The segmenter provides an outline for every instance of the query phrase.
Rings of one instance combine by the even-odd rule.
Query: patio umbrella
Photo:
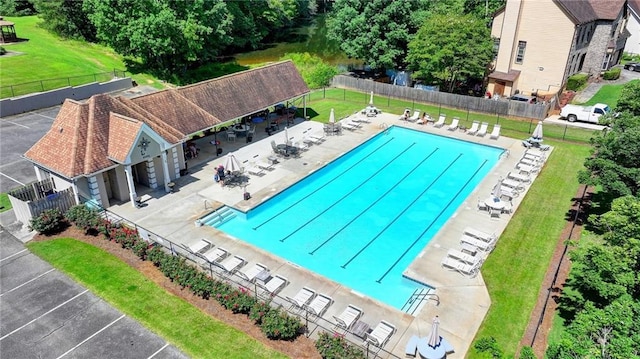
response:
[[[284,131],[285,137],[285,144],[287,144],[288,146],[289,142],[288,127],[285,127]]]
[[[373,103],[374,93],[372,90],[370,94],[370,99],[369,106],[373,106]]]
[[[427,346],[421,345],[419,347],[419,353],[422,358],[431,359],[441,359],[446,358],[447,350],[450,345],[443,345],[444,340],[440,335],[438,330],[439,324],[439,319],[437,315],[433,321],[431,332],[429,336],[423,339],[427,341]]]
[[[495,186],[493,187],[492,194],[494,198],[499,200],[501,197],[501,188],[503,179],[501,178],[500,178]]]
[[[231,171],[232,173],[239,172],[240,172],[242,168],[241,164],[237,158],[232,154],[234,153],[229,153],[226,157],[224,167],[227,171]]]
[[[532,136],[531,136],[533,140],[542,141],[543,137],[542,121],[539,121],[533,132]]]

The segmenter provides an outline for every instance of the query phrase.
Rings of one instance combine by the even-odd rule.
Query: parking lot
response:
[[[168,358],[187,358],[179,350],[111,306],[27,250],[22,243],[2,228],[0,237],[0,357],[5,358]]]

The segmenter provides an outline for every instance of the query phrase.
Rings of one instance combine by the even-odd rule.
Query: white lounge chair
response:
[[[254,163],[247,168],[247,172],[250,174],[257,176],[261,176],[265,174],[265,169],[262,168],[258,165]]]
[[[312,300],[316,296],[316,291],[308,287],[304,287],[293,297],[286,296],[287,299],[292,303],[294,307],[298,308],[302,308],[308,304],[310,300]]]
[[[493,242],[497,239],[496,233],[490,234],[470,227],[466,227],[463,232],[465,234],[476,238],[491,244]]]
[[[527,164],[518,163],[516,166],[516,167],[522,175],[523,174],[532,175],[530,174],[538,172],[539,168],[535,166],[525,165]]]
[[[313,299],[305,308],[312,314],[320,318],[328,308],[333,302],[332,297],[324,294],[318,293]]]
[[[461,242],[462,244],[466,243],[475,247],[480,250],[484,251],[485,252],[490,252],[495,246],[495,241],[490,242],[486,242],[477,238],[467,235],[463,235],[461,238]]]
[[[488,126],[489,124],[486,122],[482,122],[478,131],[476,135],[482,137],[483,137],[487,134]]]
[[[270,295],[274,295],[276,294],[281,290],[289,283],[287,278],[284,277],[280,275],[274,275],[270,280],[265,283],[263,287]]]
[[[499,124],[495,124],[490,135],[490,139],[498,139],[500,136],[501,125]]]
[[[294,143],[294,147],[296,147],[300,150],[298,151],[307,151],[309,148],[308,144],[307,144],[303,141],[299,141]]]
[[[182,246],[188,251],[193,254],[197,254],[202,253],[212,247],[212,243],[205,239],[200,239],[194,242],[186,243]]]
[[[413,116],[412,116],[408,118],[407,117],[407,121],[413,122],[417,121],[420,117],[420,110],[415,110]]]
[[[518,173],[509,172],[507,175],[507,179],[511,179],[525,183],[527,183],[531,182],[531,178],[529,175],[525,175]]]
[[[356,321],[360,318],[363,313],[362,309],[351,304],[338,316],[332,316],[336,321],[337,328],[345,329],[345,331],[350,329]]]
[[[505,197],[511,200],[514,198],[518,197],[519,193],[516,189],[502,185],[500,191],[501,189],[501,197]]]
[[[442,114],[440,115],[439,116],[438,121],[434,123],[434,127],[438,127],[438,128],[442,127],[445,123],[446,117],[446,115]]]
[[[200,256],[208,262],[211,263],[219,262],[225,258],[229,255],[228,251],[222,247],[217,247],[212,249],[211,249],[200,255]]]
[[[461,251],[456,249],[450,249],[447,254],[447,256],[461,261],[469,264],[476,265],[480,266],[483,260],[481,257],[477,257]]]
[[[527,148],[529,149],[525,150],[525,154],[535,157],[540,158],[542,161],[546,160],[546,153],[543,152],[538,149],[534,148]]]
[[[450,257],[445,257],[441,263],[443,267],[460,273],[471,277],[475,277],[479,271],[479,267],[458,260]]]
[[[525,188],[522,182],[507,178],[502,180],[502,186],[512,188],[516,191],[518,192],[522,192],[526,189]]]
[[[238,271],[236,272],[240,277],[249,282],[254,282],[256,278],[261,272],[270,270],[268,268],[268,267],[260,263],[256,263],[251,267],[246,270],[242,271]]]
[[[416,121],[416,124],[425,124],[429,122],[433,122],[433,120],[429,114],[425,114],[423,117]]]
[[[450,131],[454,131],[458,129],[459,125],[459,118],[455,118],[451,121],[453,122],[446,128]]]
[[[314,143],[318,144],[322,142],[326,139],[325,135],[321,133],[319,134],[316,133],[308,135],[309,138],[317,142]]]
[[[519,160],[519,164],[527,165],[540,168],[539,167],[541,166],[539,162],[535,160],[530,159],[530,158],[523,157]]]
[[[471,135],[475,135],[478,131],[480,123],[478,122],[480,121],[473,121],[471,128],[467,131],[467,134]]]
[[[231,274],[238,270],[241,267],[247,262],[244,258],[237,255],[232,256],[234,257],[228,257],[225,259],[219,262],[215,262],[215,264],[224,270],[227,274]]]
[[[341,127],[346,129],[350,131],[354,131],[358,129],[360,127],[350,122],[341,122]]]
[[[397,331],[396,327],[392,324],[384,320],[380,320],[382,321],[372,330],[372,332],[367,334],[366,341],[380,348],[384,347],[393,334]]]

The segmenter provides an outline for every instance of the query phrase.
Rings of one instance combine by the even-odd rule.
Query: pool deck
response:
[[[184,243],[206,237],[215,244],[245,258],[250,265],[257,262],[267,265],[272,272],[285,276],[291,282],[278,294],[283,297],[294,295],[305,285],[332,297],[335,301],[322,317],[332,322],[332,316],[340,314],[349,303],[364,309],[364,314],[361,319],[373,327],[383,319],[397,326],[397,331],[383,349],[403,358],[406,344],[413,335],[424,337],[429,335],[433,318],[438,315],[440,319],[440,334],[452,344],[456,351],[447,358],[464,358],[491,304],[490,298],[481,273],[473,278],[442,268],[441,262],[450,248],[460,248],[459,240],[465,226],[501,235],[511,216],[503,213],[499,218],[490,218],[489,212],[477,210],[477,200],[488,198],[498,179],[513,170],[525,150],[520,140],[501,136],[498,140],[469,135],[459,130],[449,131],[446,125],[441,128],[401,121],[398,114],[380,114],[354,132],[343,129],[342,135],[326,137],[323,143],[311,146],[297,158],[282,159],[273,169],[260,176],[251,175],[246,190],[251,193],[251,199],[244,201],[242,187],[223,187],[213,181],[215,168],[224,161],[224,154],[216,159],[212,136],[196,140],[200,153],[199,157],[189,161],[189,173],[176,181],[175,192],[167,194],[160,190],[139,193],[144,204],[140,209],[128,203],[110,206],[109,210],[164,238],[177,243]],[[195,225],[196,220],[223,204],[247,211],[384,130],[385,126],[395,125],[502,148],[508,151],[458,209],[406,270],[405,275],[436,288],[439,304],[432,300],[426,301],[415,317],[373,299],[365,297],[343,286],[210,227]],[[253,142],[247,144],[242,137],[233,142],[218,138],[226,153],[231,150],[241,162],[251,160],[256,156],[265,160],[272,154],[270,141],[284,142],[284,131],[267,136],[260,123]],[[307,133],[323,133],[321,122],[299,120],[287,130],[295,143]],[[531,185],[526,185],[526,190],[512,201],[515,211]]]

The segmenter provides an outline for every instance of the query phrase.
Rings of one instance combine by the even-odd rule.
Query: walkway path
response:
[[[628,70],[622,69],[621,75],[619,79],[615,80],[601,80],[597,82],[593,82],[589,83],[587,87],[577,93],[572,102],[579,103],[584,103],[588,101],[600,90],[603,85],[624,84],[632,80],[636,79],[640,79],[640,72],[633,72]]]

